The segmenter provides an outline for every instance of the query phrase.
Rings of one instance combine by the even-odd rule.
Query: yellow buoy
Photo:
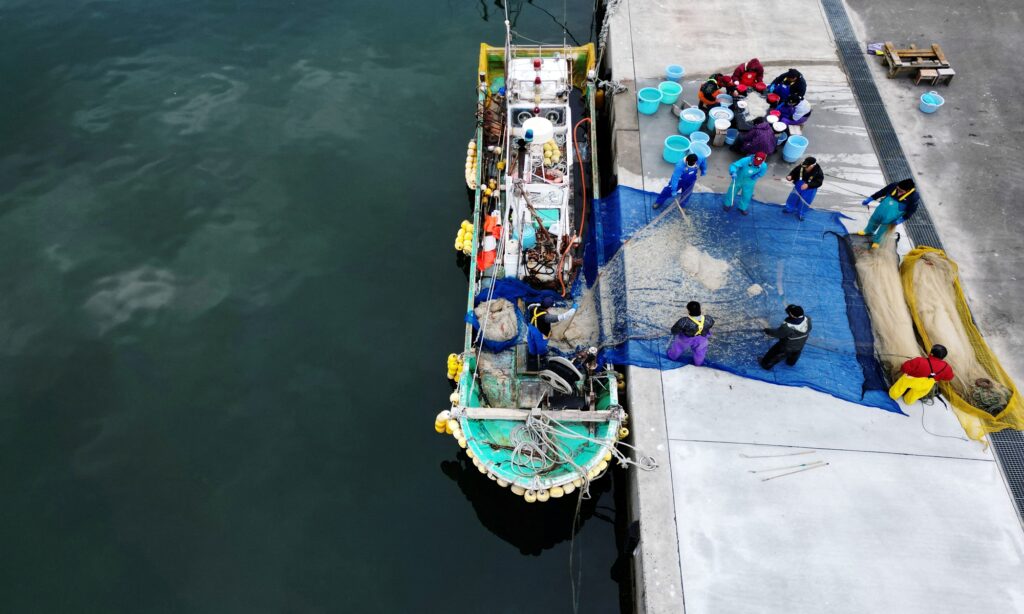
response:
[[[608,463],[606,460],[602,460],[600,464],[597,467],[598,473],[600,473],[604,471],[608,468]]]
[[[458,421],[454,419],[449,419],[447,422],[448,427],[453,431],[458,430],[460,427]]]
[[[526,490],[521,487],[516,485],[512,485],[511,488],[511,492],[518,496],[523,496]]]
[[[435,430],[438,434],[442,434],[445,433],[445,425],[442,423],[436,423],[435,426]]]
[[[498,485],[499,486],[503,488],[509,487],[509,483],[503,479],[497,478],[496,481]]]
[[[612,457],[612,455],[611,451],[608,451],[605,455],[603,460],[606,462],[611,461]]]
[[[474,459],[475,456],[472,450],[468,448],[467,447],[466,452],[467,455],[470,459]]]
[[[553,486],[550,490],[550,496],[553,498],[560,498],[564,495],[564,491],[563,487],[557,486]]]
[[[487,469],[485,465],[481,463],[477,465],[477,467],[479,472],[484,474],[487,473]]]
[[[524,498],[527,503],[532,503],[536,501],[538,497],[536,492],[532,490],[527,490],[524,495]]]
[[[464,438],[459,438],[457,441],[459,447],[465,449],[467,446],[467,440]]]
[[[496,163],[496,167],[499,171],[504,169],[505,167],[505,160],[501,160]]]
[[[545,502],[549,500],[550,494],[546,488],[537,492],[537,501],[541,502]]]
[[[460,396],[458,392],[456,392],[458,391],[454,392],[450,395],[449,399],[452,404],[457,404],[460,400]],[[453,373],[453,375],[457,375],[457,371]]]
[[[444,428],[445,433],[450,435],[453,434],[453,431],[448,424],[449,423],[445,423]]]
[[[565,485],[561,487],[564,494],[568,495],[575,491],[576,488],[577,487],[570,483]]]
[[[578,488],[582,486],[583,482],[583,478],[575,478],[572,482],[573,486]]]
[[[620,440],[625,438],[628,437],[629,433],[629,429],[624,427],[623,427],[619,429],[618,433],[618,437]]]

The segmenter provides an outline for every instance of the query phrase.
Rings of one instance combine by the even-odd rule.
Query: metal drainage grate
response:
[[[852,28],[842,0],[822,0],[822,4],[849,79],[880,161],[882,172],[889,182],[911,177],[911,169],[867,64],[866,55]],[[990,434],[996,459],[1002,467],[1017,507],[1018,514],[1024,521],[1024,434],[1018,431],[1004,431]],[[922,198],[920,207],[914,217],[904,225],[914,245],[926,245],[943,249],[943,245],[937,234],[931,217]]]

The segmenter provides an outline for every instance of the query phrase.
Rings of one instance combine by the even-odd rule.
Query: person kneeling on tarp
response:
[[[786,365],[793,366],[797,363],[811,331],[811,319],[805,315],[801,306],[789,304],[786,308],[786,320],[776,329],[766,328],[762,330],[765,334],[779,339],[759,361],[760,366],[766,370],[770,370],[785,357]]]
[[[706,355],[709,337],[715,321],[711,316],[701,314],[701,306],[698,302],[692,301],[686,305],[688,315],[678,320],[670,330],[674,337],[669,346],[667,354],[671,360],[678,361],[685,350],[689,349],[693,355],[693,364],[700,367],[703,363]]]
[[[544,297],[540,303],[534,303],[527,306],[527,315],[529,322],[527,334],[528,354],[528,369],[532,371],[539,371],[541,367],[541,358],[548,353],[548,339],[551,332],[552,324],[570,318],[576,313],[577,305],[573,304],[572,308],[560,314],[550,313],[555,301],[550,297]]]
[[[920,200],[914,181],[910,179],[905,179],[898,182],[891,183],[861,202],[865,206],[869,206],[873,200],[882,200],[871,216],[865,229],[856,233],[859,235],[872,234],[871,249],[877,249],[890,228],[907,221],[917,210]]]
[[[655,201],[652,208],[657,209],[674,194],[680,206],[685,208],[691,195],[697,180],[698,173],[702,176],[706,174],[707,166],[705,159],[691,152],[676,164],[673,174],[668,184],[659,195]]]
[[[905,403],[911,405],[927,395],[932,389],[937,381],[951,381],[954,376],[951,366],[943,360],[948,353],[944,346],[936,344],[932,346],[929,356],[914,358],[903,363],[901,367],[902,376],[889,388],[889,396],[895,401],[902,396]]]

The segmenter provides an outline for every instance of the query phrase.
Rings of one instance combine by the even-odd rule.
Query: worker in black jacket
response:
[[[815,197],[817,189],[822,186],[824,176],[814,157],[808,157],[790,172],[786,179],[793,183],[793,190],[788,197],[785,208],[781,211],[785,214],[796,213],[799,220],[803,220]]]
[[[770,370],[784,357],[787,365],[794,366],[798,360],[811,331],[811,319],[805,315],[801,306],[789,304],[786,308],[787,317],[779,327],[774,329],[768,328],[763,329],[765,334],[779,339],[759,361],[762,368]]]

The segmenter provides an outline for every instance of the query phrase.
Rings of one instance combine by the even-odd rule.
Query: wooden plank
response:
[[[902,64],[902,62],[894,46],[889,42],[885,42],[885,50],[888,58],[890,62],[895,64],[898,66]]]
[[[896,50],[897,56],[901,58],[912,58],[916,57],[925,58],[938,58],[933,51],[921,49],[905,49],[903,50]]]
[[[934,44],[931,46],[936,58],[942,63],[948,67],[949,64],[939,44]]]
[[[889,42],[884,43],[884,58],[889,68],[887,77],[894,78],[898,70],[902,63],[895,51],[895,49],[890,41]]]
[[[526,409],[465,407],[465,416],[470,419],[495,420],[518,420],[525,421],[531,414],[533,410]],[[608,411],[555,410],[554,410],[540,410],[539,413],[543,416],[554,418],[560,422],[608,422],[616,412]]]

